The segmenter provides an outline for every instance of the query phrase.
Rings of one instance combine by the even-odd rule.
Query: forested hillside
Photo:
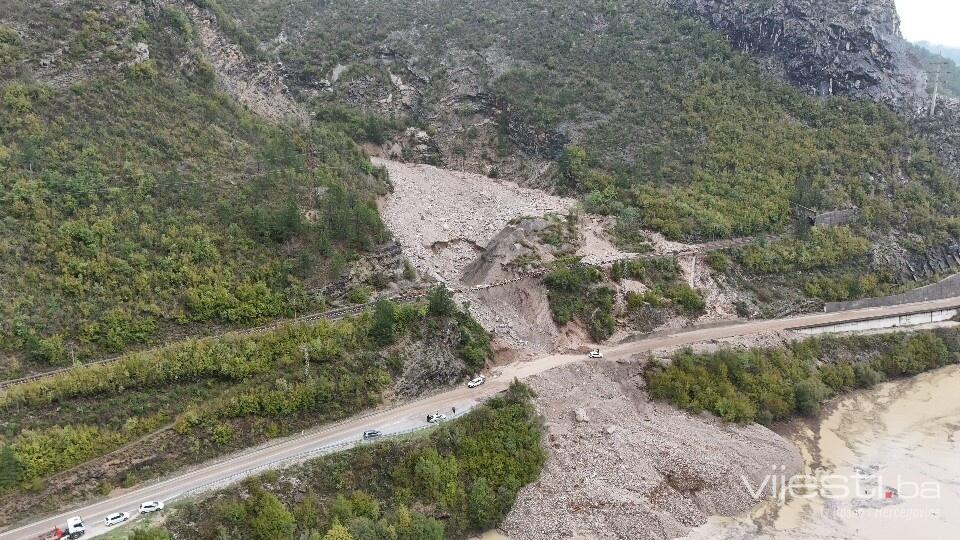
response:
[[[583,196],[588,210],[617,217],[617,235],[628,244],[644,229],[655,229],[674,239],[697,240],[793,231],[795,203],[817,212],[857,207],[861,210],[851,230],[876,250],[870,258],[885,272],[902,276],[904,255],[951,243],[958,235],[956,179],[948,175],[924,141],[915,137],[902,117],[884,105],[841,97],[817,98],[782,83],[708,27],[650,0],[568,2],[512,0],[456,2],[439,11],[432,2],[409,0],[388,3],[372,1],[299,2],[211,0],[206,4],[221,6],[263,57],[280,60],[295,92],[316,108],[333,102],[387,118],[409,118],[429,128],[414,141],[397,134],[403,156],[551,186]]]
[[[0,501],[0,524],[15,523],[24,512],[50,511],[121,487],[129,487],[193,464],[348,417],[399,398],[411,398],[479,372],[491,356],[489,336],[439,288],[426,302],[396,306],[384,300],[373,313],[347,320],[283,326],[266,332],[181,342],[154,351],[130,354],[115,363],[77,368],[61,375],[11,387],[0,394]]]
[[[387,185],[347,135],[335,127],[282,125],[253,115],[217,89],[215,71],[196,48],[196,28],[179,8],[148,3],[82,1],[53,5],[49,2],[6,2],[0,17],[0,168],[0,348],[10,359],[0,363],[0,375],[59,365],[160,340],[163,336],[194,332],[203,325],[241,325],[320,308],[325,300],[314,290],[342,272],[355,253],[370,249],[386,237],[372,201]]]
[[[360,447],[342,453],[329,455],[278,472],[269,472],[181,508],[165,526],[175,538],[212,539],[226,536],[273,540],[300,538],[320,539],[425,540],[469,538],[499,525],[512,507],[520,489],[537,478],[546,456],[541,446],[542,427],[531,401],[530,389],[516,381],[507,392],[433,432]]]

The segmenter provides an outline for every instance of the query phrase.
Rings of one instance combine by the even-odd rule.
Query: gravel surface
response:
[[[493,239],[517,218],[542,216],[548,213],[566,214],[576,202],[519,186],[511,182],[495,180],[481,175],[451,171],[431,166],[374,159],[374,163],[387,168],[395,190],[380,205],[381,215],[405,254],[421,275],[446,283],[452,288],[462,287],[465,269],[480,257]],[[458,302],[469,303],[471,314],[494,336],[497,346],[530,355],[553,351],[569,333],[572,341],[580,341],[575,329],[560,331],[552,321],[544,289],[533,281],[521,281],[514,285],[455,295]],[[469,285],[474,286],[510,278],[499,271],[470,276]]]
[[[375,165],[387,167],[395,191],[383,200],[380,209],[385,222],[408,257],[420,273],[448,283],[454,286],[458,285],[464,268],[481,254],[483,249],[512,219],[528,216],[536,217],[549,213],[567,213],[576,201],[550,195],[538,190],[523,188],[511,182],[491,179],[482,175],[451,171],[427,165],[408,164],[374,158]]]
[[[538,407],[546,421],[549,458],[539,481],[525,487],[502,527],[512,540],[567,538],[636,539],[672,538],[681,536],[713,515],[734,515],[747,510],[759,502],[749,494],[742,476],[758,486],[775,465],[777,474],[791,474],[802,466],[802,459],[791,443],[764,427],[726,425],[711,416],[686,414],[671,406],[650,401],[646,394],[639,361],[578,363],[549,371],[530,380]]]

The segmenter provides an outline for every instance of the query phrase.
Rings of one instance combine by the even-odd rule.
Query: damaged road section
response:
[[[512,540],[535,540],[551,538],[632,538],[665,539],[684,535],[712,515],[732,516],[748,510],[759,502],[746,486],[761,484],[770,473],[791,475],[800,470],[803,461],[796,448],[781,436],[758,424],[730,425],[712,416],[688,414],[667,404],[651,401],[645,389],[641,360],[580,362],[539,374],[527,381],[536,394],[536,406],[545,419],[549,459],[540,479],[524,488],[502,527]]]

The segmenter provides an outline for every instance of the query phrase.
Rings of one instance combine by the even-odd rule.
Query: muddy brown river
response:
[[[689,535],[691,539],[817,538],[916,539],[960,537],[960,367],[953,366],[910,379],[889,383],[840,399],[828,409],[822,421],[799,428],[790,436],[803,452],[807,465],[807,475],[789,480],[773,471],[764,493],[788,493],[782,501],[774,500],[757,507],[750,515],[733,518],[715,518]]]

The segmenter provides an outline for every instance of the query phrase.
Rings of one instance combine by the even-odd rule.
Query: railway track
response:
[[[376,302],[363,304],[303,315],[295,318],[281,320],[251,328],[235,330],[194,338],[204,340],[214,339],[230,336],[258,335],[284,326],[323,320],[337,320],[361,313],[374,307]],[[78,367],[87,367],[110,364],[130,355],[154,352],[175,344],[176,342],[138,351],[120,354],[85,363],[80,366],[74,366],[53,370],[24,377],[0,382],[0,390],[20,384],[31,382],[69,372]],[[407,303],[416,301],[426,296],[426,292],[413,293],[400,295],[389,299],[394,302]]]
[[[371,302],[308,314],[289,319],[285,319],[250,328],[235,330],[194,338],[204,340],[221,338],[229,335],[240,336],[261,334],[284,326],[323,320],[336,320],[355,315],[374,308],[377,302]],[[13,386],[35,381],[69,372],[78,367],[87,367],[110,364],[130,355],[154,352],[175,344],[168,343],[163,345],[138,351],[119,354],[74,366],[53,370],[24,377],[0,382],[0,391]],[[516,277],[503,281],[469,287],[461,287],[449,289],[453,294],[487,290],[512,284],[525,280],[542,278],[546,273],[546,269],[541,268],[523,273]],[[746,245],[758,239],[753,237],[711,242],[697,245],[696,249],[674,253],[675,256],[686,256]],[[661,258],[670,255],[660,255],[647,253],[612,259],[594,263],[580,262],[578,266],[604,267],[623,261]],[[428,291],[419,290],[386,298],[396,303],[409,303],[417,301],[427,296]]]
[[[289,325],[313,322],[321,320],[336,320],[356,315],[374,308],[378,302],[370,302],[363,304],[333,309],[328,311],[312,313],[288,319],[280,320],[251,328],[234,330],[193,338],[204,340],[216,339],[228,336],[242,336],[262,334]],[[142,350],[115,355],[89,362],[84,363],[80,366],[73,366],[57,369],[20,378],[0,382],[0,391],[6,388],[55,376],[60,374],[69,372],[78,367],[87,367],[110,364],[130,355],[154,352],[175,344],[175,342]],[[451,293],[463,293],[476,290],[483,290],[506,285],[534,277],[542,276],[542,273],[533,272],[527,275],[500,282],[472,287],[451,289]],[[387,298],[394,303],[410,303],[415,302],[427,296],[428,292],[421,290],[406,293]]]

